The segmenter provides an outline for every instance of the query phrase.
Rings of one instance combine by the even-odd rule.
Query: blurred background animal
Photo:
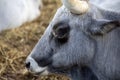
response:
[[[100,7],[101,8],[112,11],[116,12],[120,12],[120,0],[113,0],[115,1],[107,0],[90,0],[91,3],[95,4],[95,5]]]
[[[25,23],[25,22],[29,22],[32,21],[37,18],[40,14],[40,10],[42,6],[42,1],[40,0],[0,0],[0,31],[7,29],[18,27]]]

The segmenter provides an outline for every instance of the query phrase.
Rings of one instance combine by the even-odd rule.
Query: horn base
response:
[[[76,14],[83,14],[87,12],[89,8],[88,2],[87,1],[73,0],[62,0],[63,5],[69,10],[73,13]]]

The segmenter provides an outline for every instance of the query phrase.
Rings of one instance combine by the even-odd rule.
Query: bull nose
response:
[[[31,72],[36,73],[42,73],[46,71],[47,69],[47,67],[43,67],[39,66],[37,62],[31,57],[29,56],[26,60],[25,65],[27,69]]]
[[[25,64],[26,68],[28,68],[29,70],[30,66],[30,62],[26,62]]]

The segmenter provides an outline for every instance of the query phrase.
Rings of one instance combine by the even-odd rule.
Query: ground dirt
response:
[[[68,78],[61,76],[56,75],[40,76],[36,76],[30,73],[29,74],[25,68],[25,67],[24,63],[27,56],[31,51],[37,42],[40,38],[43,33],[51,20],[57,9],[61,4],[60,0],[43,0],[44,8],[43,6],[42,12],[40,17],[34,21],[29,23],[27,23],[18,28],[10,30],[7,30],[0,33],[0,80],[68,80]]]

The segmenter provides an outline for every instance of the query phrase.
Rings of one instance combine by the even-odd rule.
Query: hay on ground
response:
[[[15,29],[3,31],[4,32],[0,33],[0,80],[68,80],[68,78],[61,76],[52,75],[46,76],[36,76],[27,72],[25,68],[25,67],[24,63],[27,56],[31,51],[41,36],[48,25],[53,16],[56,11],[56,10],[60,5],[60,0],[43,0],[44,4],[44,9],[43,7],[42,13],[40,17],[34,21],[30,23],[27,23],[20,27]]]

